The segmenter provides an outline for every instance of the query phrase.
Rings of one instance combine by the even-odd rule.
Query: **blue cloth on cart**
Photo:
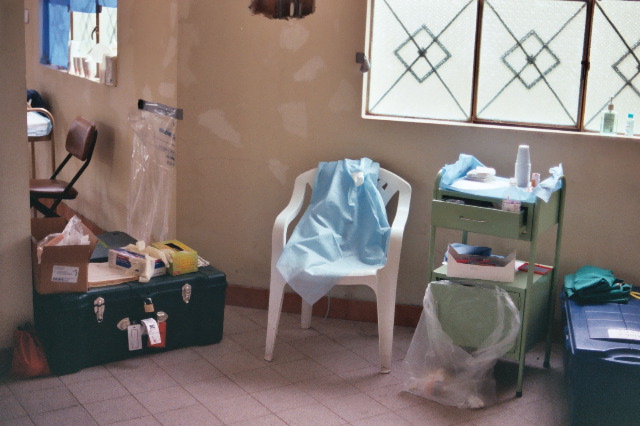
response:
[[[319,163],[312,194],[309,205],[293,232],[276,265],[285,280],[306,302],[313,304],[330,290],[342,276],[360,275],[359,271],[372,271],[385,265],[390,231],[384,203],[377,187],[380,164],[367,158],[357,160],[344,159],[340,161]]]
[[[563,171],[562,164],[549,169],[551,176],[544,180],[532,191],[519,191],[515,197],[510,193],[510,197],[518,200],[518,201],[534,203],[537,197],[548,203],[553,192],[561,188],[563,182],[559,179],[563,176]],[[468,172],[478,167],[486,167],[472,155],[464,154],[460,154],[458,160],[453,164],[448,164],[443,167],[443,173],[440,182],[440,188],[455,191],[461,190],[452,185],[459,179],[463,179]],[[464,190],[464,193],[502,199],[508,186],[508,179],[501,177],[497,177],[494,179],[504,181],[504,187],[499,188]]]

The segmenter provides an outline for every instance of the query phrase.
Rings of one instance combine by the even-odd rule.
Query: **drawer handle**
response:
[[[485,223],[488,221],[484,220],[480,220],[468,218],[463,216],[459,216],[459,219],[463,220],[468,221],[479,223]]]

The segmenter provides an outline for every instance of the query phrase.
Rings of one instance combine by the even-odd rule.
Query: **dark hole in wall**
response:
[[[302,18],[314,12],[315,10],[315,0],[252,0],[249,8],[254,15],[262,15],[271,19],[289,19]]]

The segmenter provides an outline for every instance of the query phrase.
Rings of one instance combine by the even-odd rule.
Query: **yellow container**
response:
[[[179,241],[175,240],[169,240],[167,241],[152,243],[151,245],[156,248],[162,250],[167,249],[172,251],[172,257],[173,261],[167,269],[169,274],[174,275],[179,275],[198,271],[198,256],[197,252]]]

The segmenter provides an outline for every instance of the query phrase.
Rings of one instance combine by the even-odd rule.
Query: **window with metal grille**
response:
[[[54,66],[66,70],[70,73],[94,80],[104,79],[108,64],[113,62],[113,58],[117,57],[117,0],[43,0],[42,7],[42,50],[41,63]]]
[[[370,65],[365,80],[363,116],[396,119],[427,119],[573,130],[599,131],[601,115],[606,111],[611,99],[618,114],[618,132],[622,132],[624,119],[630,112],[637,118],[640,112],[640,1],[598,0],[369,0],[366,53]]]

